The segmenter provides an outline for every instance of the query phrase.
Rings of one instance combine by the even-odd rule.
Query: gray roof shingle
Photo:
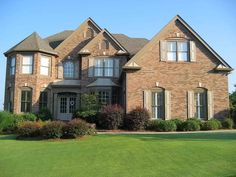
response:
[[[12,52],[18,51],[16,52],[23,51],[38,51],[42,52],[56,55],[57,53],[49,46],[48,42],[44,40],[35,32],[33,33],[17,44],[6,52],[3,54],[7,55]]]

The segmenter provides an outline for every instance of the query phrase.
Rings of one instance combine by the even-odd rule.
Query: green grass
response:
[[[172,177],[176,176],[183,177],[187,176],[196,177],[231,177],[236,176],[236,132],[229,133],[215,133],[156,135],[98,135],[77,140],[47,141],[25,141],[15,140],[14,136],[5,135],[0,136],[0,177],[155,177],[159,176],[164,177]]]

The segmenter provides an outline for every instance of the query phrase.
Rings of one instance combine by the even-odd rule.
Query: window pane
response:
[[[95,62],[95,67],[103,67],[103,60],[101,59],[96,59]]]
[[[12,57],[11,60],[11,67],[15,67],[15,57]]]
[[[164,98],[162,90],[161,92],[153,92],[152,95],[152,117],[155,118],[159,118],[163,119],[164,117]]]
[[[25,65],[32,65],[33,61],[32,63],[32,56],[23,56],[23,60],[22,64]]]
[[[104,60],[105,64],[105,67],[113,67],[113,60],[111,59],[106,59]]]
[[[49,71],[49,68],[47,67],[43,67],[41,66],[40,70],[40,74],[43,75],[48,75]]]
[[[176,61],[176,52],[167,52],[167,60],[170,61]]]
[[[188,61],[188,54],[184,52],[179,52],[178,55],[178,60],[181,61]]]
[[[113,76],[113,68],[105,68],[105,76]]]
[[[31,74],[32,72],[32,66],[22,66],[22,73],[25,74]]]
[[[49,57],[43,56],[41,56],[41,66],[49,67]]]
[[[167,42],[167,50],[170,51],[176,51],[176,42]]]
[[[64,78],[73,78],[74,76],[74,63],[70,61],[66,61],[64,64],[64,69],[63,67],[64,71]]]
[[[178,42],[178,51],[183,51],[187,52],[188,49],[187,42]]]
[[[94,75],[97,76],[103,76],[103,68],[95,68],[95,70]]]

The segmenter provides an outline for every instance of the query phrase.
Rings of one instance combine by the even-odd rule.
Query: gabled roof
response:
[[[233,69],[230,65],[211,48],[200,36],[200,35],[191,28],[179,15],[177,15],[165,26],[151,39],[149,43],[142,48],[136,55],[127,62],[123,68],[126,69],[130,68],[131,69],[132,69],[132,65],[135,65],[135,70],[138,66],[139,67],[136,62],[140,57],[140,56],[144,54],[147,49],[154,43],[157,42],[159,36],[161,32],[165,29],[167,25],[176,21],[177,20],[189,30],[204,46],[220,61],[220,63],[224,65],[228,70],[228,71],[232,71]]]
[[[41,38],[36,32],[34,32],[26,38],[10,49],[6,52],[4,54],[6,57],[9,53],[14,52],[32,51],[37,51],[51,54],[56,55],[58,54],[50,47],[48,43]]]
[[[63,41],[59,43],[60,44],[56,46],[55,49],[62,45],[62,44],[68,40],[70,40],[70,37],[74,35],[73,34],[77,31],[81,29],[81,25],[82,27],[83,25],[88,23],[89,21],[99,32],[103,30],[89,17],[89,18],[84,21],[76,30],[72,31],[71,35],[69,31],[69,34]]]
[[[129,53],[126,48],[125,48],[120,44],[116,38],[114,38],[114,36],[105,29],[104,29],[94,38],[86,45],[79,51],[79,54],[83,54],[84,53],[88,54],[89,52],[87,49],[91,42],[96,40],[100,34],[104,34],[104,33],[109,36],[112,41],[119,47],[121,51],[118,51],[123,53],[121,54],[129,54]]]

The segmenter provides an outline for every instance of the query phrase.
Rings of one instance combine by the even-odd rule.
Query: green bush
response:
[[[147,123],[150,118],[150,116],[147,110],[147,109],[141,107],[137,107],[131,111],[125,116],[124,123],[125,128],[129,130],[140,130],[144,129],[145,124]]]
[[[52,120],[52,115],[49,109],[47,108],[43,108],[38,112],[37,117],[37,118],[43,121],[50,120]]]
[[[200,125],[198,121],[191,119],[192,120],[188,120],[184,122],[183,123],[183,131],[199,131],[200,129]]]
[[[81,102],[80,109],[75,111],[73,115],[73,118],[80,118],[90,123],[96,123],[97,119],[98,107],[97,95],[93,94],[82,94],[81,97]]]
[[[222,127],[228,129],[232,129],[234,125],[234,123],[232,119],[228,118],[227,118],[223,120],[222,123]]]
[[[219,120],[215,119],[211,119],[211,120],[206,121],[202,123],[201,130],[216,130],[221,128],[221,122]]]
[[[124,114],[124,110],[118,105],[106,105],[108,106],[103,106],[98,117],[98,124],[100,128],[107,129],[117,129],[123,125]]]
[[[36,137],[40,136],[40,131],[43,125],[43,123],[39,121],[38,122],[28,121],[23,121],[25,122],[21,122],[17,127],[17,133],[19,138],[24,137]]]
[[[31,113],[24,113],[21,115],[24,121],[36,121],[37,120],[37,116],[35,114]]]
[[[63,137],[69,138],[73,138],[80,137],[86,135],[92,135],[96,133],[96,131],[94,127],[83,120],[79,119],[74,119],[72,120],[66,124],[63,128]]]
[[[157,131],[159,126],[159,123],[163,120],[159,120],[158,119],[154,120],[150,120],[146,123],[145,128],[146,130]]]
[[[175,119],[169,120],[175,123],[176,125],[176,130],[179,131],[183,131],[183,122],[185,122],[181,119],[177,118]]]
[[[13,114],[9,112],[3,111],[1,112],[0,113],[0,132],[10,133],[14,132],[16,128],[15,129],[16,125],[15,118]]]
[[[65,123],[61,121],[50,121],[46,123],[42,128],[41,132],[43,137],[48,139],[53,138],[61,138],[63,135],[63,128],[65,125]]]
[[[170,120],[150,120],[147,126],[147,129],[150,130],[163,132],[176,131],[176,127],[177,129],[175,122]]]

